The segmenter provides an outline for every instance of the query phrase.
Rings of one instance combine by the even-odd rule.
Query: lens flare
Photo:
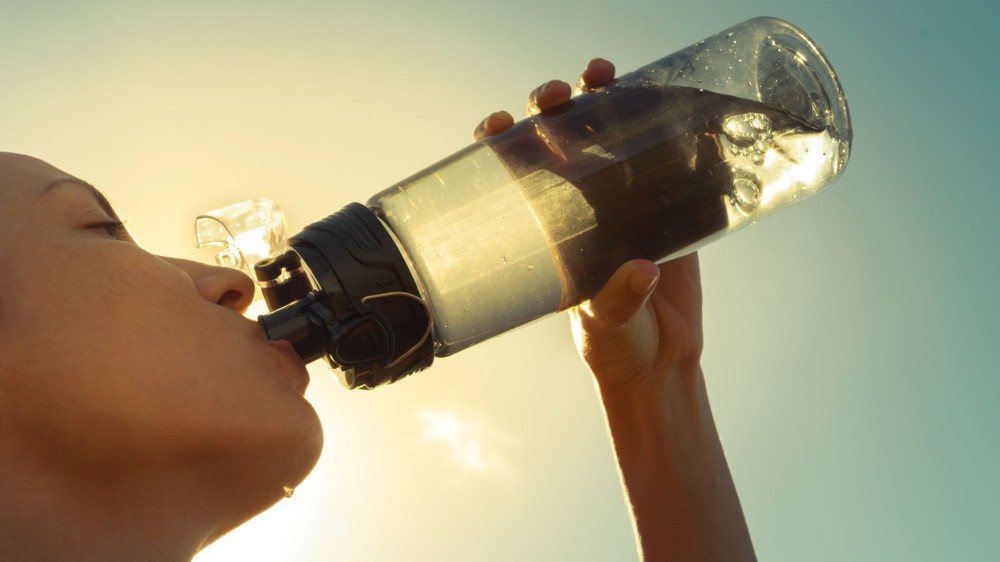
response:
[[[488,431],[483,424],[465,419],[456,412],[445,410],[425,410],[417,412],[417,416],[422,426],[420,442],[428,444],[435,444],[441,446],[451,462],[472,472],[483,473],[499,469],[507,465],[499,452],[503,440],[494,432]]]

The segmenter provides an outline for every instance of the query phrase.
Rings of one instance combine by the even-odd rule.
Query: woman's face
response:
[[[256,323],[241,316],[253,293],[252,282],[240,272],[151,255],[137,246],[115,224],[117,217],[96,190],[39,160],[0,152],[0,352],[0,440],[6,453],[79,474],[158,467],[179,473],[200,471],[207,481],[221,477],[223,485],[281,497],[282,485],[294,486],[310,471],[318,456],[322,439],[317,415],[302,395],[308,380],[302,361],[267,340]]]

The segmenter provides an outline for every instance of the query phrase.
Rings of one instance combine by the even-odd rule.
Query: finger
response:
[[[540,86],[529,94],[527,109],[528,115],[536,115],[546,110],[562,104],[569,100],[572,94],[572,88],[568,83],[558,80],[552,80]]]
[[[513,126],[514,120],[510,113],[504,111],[500,111],[491,114],[477,125],[474,131],[474,139],[478,141],[484,138],[501,133]]]
[[[607,60],[602,58],[593,58],[584,70],[577,85],[577,89],[582,92],[585,92],[604,85],[613,80],[615,76],[615,68],[614,64]]]
[[[588,318],[588,323],[593,327],[612,329],[624,326],[645,304],[659,280],[659,269],[654,262],[643,260],[632,260],[622,265],[612,276],[601,290],[582,310],[583,316]]]

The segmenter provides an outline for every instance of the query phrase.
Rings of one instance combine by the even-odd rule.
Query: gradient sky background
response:
[[[648,1],[280,2],[65,2],[0,0],[0,149],[38,156],[106,190],[143,244],[157,253],[211,259],[193,249],[193,217],[200,212],[260,195],[281,203],[293,229],[370,195],[466,145],[479,118],[501,107],[520,115],[527,92],[550,77],[574,81],[588,58],[604,55],[626,72],[750,17],[767,14],[790,20],[817,40],[841,76],[853,117],[855,141],[846,174],[828,191],[702,251],[707,346],[704,365],[717,421],[761,561],[994,560],[1000,545],[1000,432],[998,360],[998,143],[996,6],[985,2]],[[438,362],[430,371],[373,393],[346,392],[322,365],[313,365],[309,395],[324,418],[328,445],[318,468],[290,499],[200,554],[197,562],[265,560],[450,561],[635,561],[632,538],[598,402],[561,314]]]

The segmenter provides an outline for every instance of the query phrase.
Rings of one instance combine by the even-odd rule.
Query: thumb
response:
[[[618,328],[628,323],[632,318],[645,304],[656,285],[659,278],[659,268],[652,262],[645,260],[632,260],[620,266],[601,290],[583,309],[592,322],[596,322],[598,326],[606,328]]]

